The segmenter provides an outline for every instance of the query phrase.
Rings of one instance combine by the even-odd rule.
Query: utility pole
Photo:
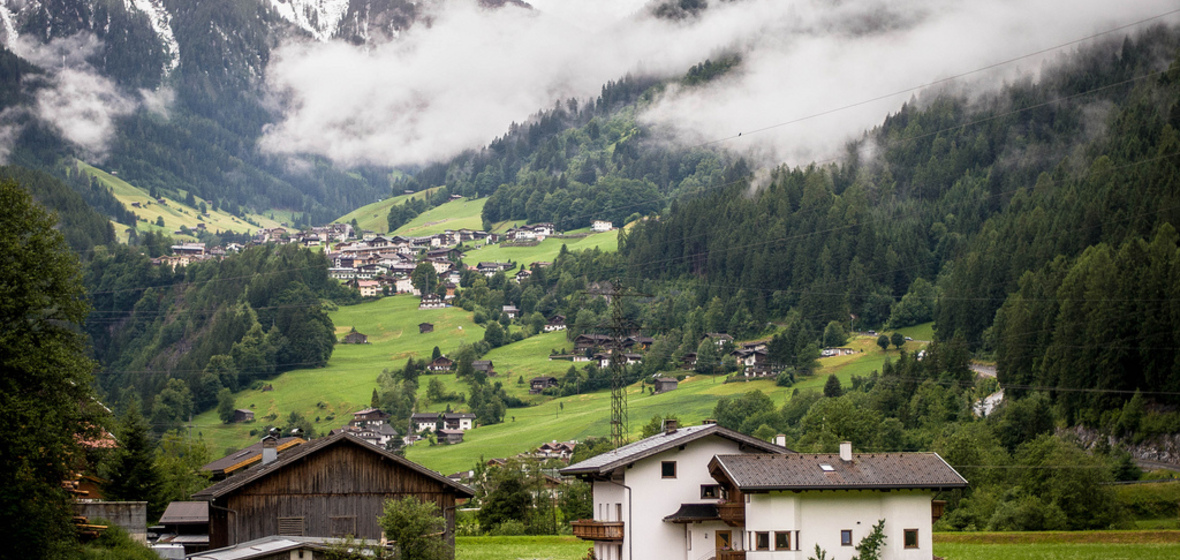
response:
[[[612,443],[616,448],[625,445],[629,431],[629,423],[626,387],[628,383],[626,372],[627,359],[623,352],[625,339],[631,335],[635,325],[628,323],[623,305],[623,297],[651,297],[646,294],[624,291],[620,281],[617,279],[612,282],[611,298],[612,320],[611,325],[613,345],[610,364],[611,372],[611,399],[612,403],[611,430]]]

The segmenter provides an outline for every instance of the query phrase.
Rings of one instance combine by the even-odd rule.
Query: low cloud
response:
[[[814,0],[786,3],[779,0],[716,1],[698,18],[674,22],[653,19],[637,0],[561,0],[535,2],[539,10],[479,8],[474,0],[454,0],[432,7],[432,26],[416,26],[391,43],[361,48],[341,43],[290,42],[275,51],[267,71],[268,85],[285,117],[264,132],[261,147],[275,153],[323,155],[343,164],[417,164],[442,160],[467,149],[478,148],[536,112],[568,97],[587,99],[597,94],[604,83],[634,72],[675,77],[696,63],[724,51],[742,52],[743,65],[731,75],[701,88],[671,88],[640,116],[667,137],[686,144],[712,142],[767,162],[801,163],[835,156],[847,141],[875,125],[915,94],[909,89],[1174,9],[1174,0],[1140,0],[1113,8],[1109,2],[1094,0],[999,0],[974,4],[953,0]],[[955,86],[966,91],[989,91],[1018,76],[1035,73],[1044,60],[1033,58],[956,80]]]
[[[45,45],[23,38],[13,45],[14,52],[45,70],[45,74],[32,79],[43,80],[37,91],[31,112],[35,117],[48,124],[81,150],[87,159],[98,161],[104,159],[115,132],[115,119],[133,113],[139,104],[121,92],[113,81],[102,76],[87,62],[87,58],[97,52],[102,43],[92,35],[81,33],[70,37],[55,39]]]

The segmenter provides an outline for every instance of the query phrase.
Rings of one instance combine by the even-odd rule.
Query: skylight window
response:
[[[825,472],[834,472],[834,469],[835,470],[833,466],[829,464],[820,464],[820,468]]]

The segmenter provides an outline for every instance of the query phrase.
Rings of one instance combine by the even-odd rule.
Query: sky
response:
[[[416,26],[391,43],[364,48],[333,42],[289,42],[277,50],[267,71],[269,89],[282,101],[285,118],[265,131],[262,148],[277,153],[322,155],[342,164],[414,165],[444,160],[464,150],[479,148],[520,122],[566,98],[590,99],[606,82],[634,72],[678,77],[694,64],[725,52],[741,52],[744,61],[739,71],[706,87],[686,90],[671,88],[639,117],[672,141],[690,144],[713,142],[766,163],[801,163],[835,156],[849,139],[858,137],[923,90],[917,87],[1178,9],[1173,1],[1015,0],[964,2],[957,0],[740,0],[723,4],[714,0],[700,18],[677,22],[652,19],[638,0],[536,0],[535,11],[510,7],[492,11],[477,8],[473,1],[454,0],[435,7],[433,26]],[[956,89],[977,93],[988,91],[1023,75],[1031,75],[1066,48],[952,81]]]

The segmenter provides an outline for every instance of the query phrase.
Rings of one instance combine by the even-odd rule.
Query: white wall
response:
[[[600,505],[621,503],[625,532],[625,538],[621,560],[642,560],[672,558],[696,560],[705,554],[706,550],[697,550],[696,538],[704,536],[694,534],[694,554],[689,556],[683,527],[679,524],[664,522],[663,518],[675,512],[685,503],[715,503],[715,500],[700,499],[700,485],[717,483],[708,473],[707,466],[714,455],[740,453],[737,442],[715,436],[710,436],[688,443],[683,450],[675,448],[640,461],[625,469],[623,483],[632,489],[631,504],[633,520],[629,517],[626,492],[619,486],[600,482],[594,484],[595,520],[613,520],[613,510],[608,512],[608,517],[601,517]],[[661,465],[663,461],[677,461],[677,477],[673,479],[662,479]],[[714,535],[710,532],[707,543],[712,551]],[[740,528],[733,528],[734,538],[738,542]],[[699,530],[694,523],[694,533]]]
[[[777,492],[766,494],[752,494],[746,508],[746,531],[751,534],[756,531],[771,531],[771,543],[773,548],[773,531],[792,531],[792,546],[800,551],[751,551],[746,554],[749,560],[805,559],[813,555],[816,543],[834,560],[847,560],[855,554],[854,546],[870,533],[874,524],[884,518],[886,542],[881,554],[884,560],[928,560],[932,555],[931,516],[931,493],[916,491],[828,491],[824,492]],[[919,529],[919,546],[915,549],[904,549],[904,529]],[[841,530],[852,529],[852,546],[842,546],[840,542]],[[794,542],[796,529],[800,543]]]

